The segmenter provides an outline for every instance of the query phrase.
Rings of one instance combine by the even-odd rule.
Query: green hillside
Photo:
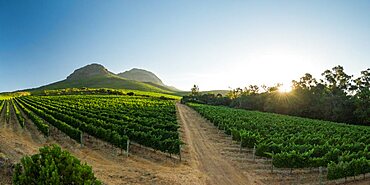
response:
[[[104,75],[102,76],[96,76],[82,79],[70,80],[65,80],[61,81],[35,89],[38,90],[50,90],[54,89],[75,88],[80,88],[84,87],[93,88],[105,88],[124,89],[128,89],[146,91],[157,92],[168,93],[172,93],[174,92],[168,90],[165,88],[163,88],[152,86],[148,84],[129,80],[115,76],[111,75]]]
[[[150,82],[142,82],[148,85],[156,87],[162,89],[169,91],[178,93],[178,92],[182,91],[177,89],[177,88],[170,86],[168,86],[164,85],[164,86]]]
[[[142,82],[148,82],[162,86],[165,86],[165,84],[153,73],[149,71],[141,69],[133,68],[132,70],[126,71],[122,73],[117,74],[118,76],[131,80]]]
[[[99,64],[91,64],[76,70],[64,80],[60,81],[33,89],[28,89],[28,91],[34,92],[46,90],[52,90],[70,88],[84,88],[82,87],[91,88],[102,88],[125,89],[136,90],[162,93],[173,94],[175,93],[175,91],[165,86],[162,86],[158,84],[148,83],[141,82],[128,79],[119,76],[109,71],[103,66]]]

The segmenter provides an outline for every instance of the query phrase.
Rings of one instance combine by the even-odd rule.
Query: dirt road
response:
[[[217,141],[215,141],[209,133],[209,130],[216,129],[210,125],[197,113],[193,110],[186,106],[181,104],[177,104],[177,108],[179,113],[180,120],[183,127],[184,134],[185,136],[189,154],[191,160],[190,163],[194,168],[198,168],[201,172],[205,173],[207,176],[205,183],[212,185],[225,185],[229,184],[238,185],[243,185],[262,184],[255,178],[250,174],[244,174],[229,161],[222,156],[221,151],[218,145]]]

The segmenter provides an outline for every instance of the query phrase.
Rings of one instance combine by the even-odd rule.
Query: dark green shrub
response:
[[[94,175],[91,167],[86,164],[82,164],[76,157],[72,156],[69,152],[61,150],[59,146],[55,145],[51,145],[39,149],[40,153],[32,156],[27,156],[22,158],[20,163],[16,164],[13,179],[13,184],[25,184],[29,185],[40,184],[40,185],[47,184],[59,185],[64,184],[79,184],[100,185],[101,183]]]

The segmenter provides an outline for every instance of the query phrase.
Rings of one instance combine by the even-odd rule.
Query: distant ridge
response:
[[[118,74],[117,75],[127,79],[142,82],[149,82],[163,86],[165,86],[161,80],[153,73],[149,71],[141,69],[135,68],[132,69]]]
[[[37,88],[27,90],[31,91],[52,90],[68,88],[104,88],[125,89],[138,90],[142,91],[157,92],[171,94],[175,94],[180,91],[174,88],[167,86],[153,73],[149,71],[144,70],[135,68],[124,72],[117,75],[111,72],[102,65],[101,64],[93,63],[77,69],[64,80],[60,81]]]

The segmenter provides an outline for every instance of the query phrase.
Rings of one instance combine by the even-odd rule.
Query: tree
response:
[[[227,97],[229,97],[231,99],[235,99],[239,97],[243,94],[243,89],[242,89],[238,87],[239,88],[234,89],[230,89],[230,90],[227,95]]]
[[[194,85],[191,89],[191,95],[196,96],[200,95],[199,94],[199,87],[196,85]]]
[[[352,76],[348,75],[344,72],[344,68],[341,66],[340,65],[333,67],[332,70],[325,70],[322,74],[325,78],[324,84],[330,89],[333,94],[336,94],[341,92],[344,93],[348,93],[349,90],[351,86],[351,80]]]
[[[310,89],[314,87],[315,85],[316,87],[317,82],[315,78],[313,78],[313,76],[311,74],[307,73],[302,77],[301,77],[299,81],[294,81],[296,80],[291,81],[293,82],[293,89],[299,89],[297,88],[306,89]]]
[[[365,124],[370,124],[370,68],[361,72],[361,76],[355,80],[357,93],[356,94],[354,99],[356,108],[355,109],[354,113],[358,119],[359,122]]]
[[[244,93],[242,94],[247,95],[253,95],[258,94],[259,90],[259,87],[256,85],[249,85],[249,87],[245,87],[244,89]]]
[[[281,83],[278,83],[275,85],[267,88],[267,92],[270,93],[272,93],[278,91],[279,89],[282,85]]]

